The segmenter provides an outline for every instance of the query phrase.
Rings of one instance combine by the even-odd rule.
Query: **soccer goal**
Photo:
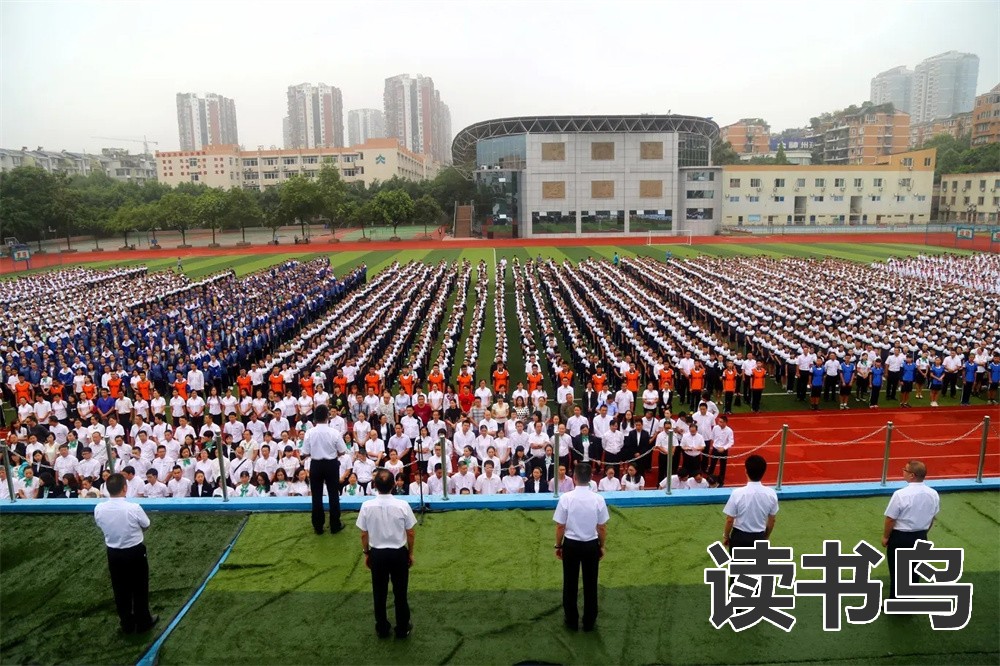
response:
[[[689,229],[678,229],[672,231],[671,235],[676,236],[680,236],[686,240],[681,244],[692,245],[693,231]],[[647,246],[651,246],[658,243],[653,243],[653,232],[649,231],[647,238]]]

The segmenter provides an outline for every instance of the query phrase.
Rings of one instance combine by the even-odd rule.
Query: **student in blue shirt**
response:
[[[929,368],[930,384],[930,396],[931,400],[930,405],[933,407],[938,407],[937,399],[942,389],[945,375],[945,370],[940,357],[935,357],[933,365]]]
[[[822,358],[817,357],[814,365],[810,370],[810,399],[811,409],[815,411],[819,411],[819,403],[823,391],[826,373]]]
[[[961,403],[962,406],[969,406],[978,368],[978,364],[974,361],[974,350],[970,350],[964,365],[964,375],[963,379]]]
[[[840,376],[840,409],[844,410],[849,409],[848,402],[852,391],[856,370],[855,356],[850,356],[846,362],[841,363]]]
[[[1000,388],[1000,351],[994,353],[992,361],[987,364],[986,368],[989,380],[988,391],[988,404],[998,404],[997,395]]]
[[[912,391],[917,370],[912,354],[907,354],[901,372],[900,407],[910,408],[909,398]]]
[[[871,391],[869,403],[871,409],[878,409],[879,397],[883,383],[883,379],[885,375],[885,371],[880,358],[876,358],[871,371]]]

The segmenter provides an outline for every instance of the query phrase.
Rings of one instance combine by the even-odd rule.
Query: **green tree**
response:
[[[301,225],[302,237],[306,239],[306,224],[313,218],[321,214],[324,209],[324,203],[323,196],[317,183],[301,176],[294,176],[282,184],[280,192],[280,213],[282,218],[291,223],[297,222]]]
[[[779,143],[775,158],[775,164],[781,165],[785,165],[790,164],[785,153],[784,147],[784,143]]]
[[[730,164],[736,164],[740,162],[739,154],[735,150],[729,141],[723,142],[720,140],[713,143],[711,161],[713,166],[718,166]]]
[[[45,223],[51,228],[61,231],[66,240],[67,250],[71,250],[71,237],[78,225],[78,216],[80,205],[80,195],[77,190],[71,189],[68,177],[60,172],[53,177],[53,185],[46,211]]]
[[[268,187],[259,193],[258,204],[261,212],[264,225],[272,230],[272,241],[276,241],[278,229],[282,226],[283,222],[281,207],[281,191],[283,185]]]
[[[450,218],[454,216],[456,202],[460,204],[468,204],[476,196],[476,188],[475,183],[456,168],[449,167],[441,170],[433,180],[428,183],[427,187],[429,195],[433,197]]]
[[[151,211],[157,224],[163,228],[178,230],[182,236],[182,245],[186,245],[186,231],[190,229],[195,217],[195,198],[189,194],[170,192],[157,201]]]
[[[316,182],[322,202],[320,213],[330,220],[331,228],[340,215],[342,206],[347,199],[347,190],[346,185],[340,177],[340,173],[336,166],[329,162],[325,162],[321,167]]]
[[[146,228],[155,215],[153,209],[156,204],[126,203],[117,209],[107,222],[106,229],[123,234],[124,245],[128,246],[128,232],[139,231]]]
[[[52,176],[43,169],[32,166],[24,166],[0,174],[0,225],[3,229],[3,236],[8,237],[13,236],[22,241],[36,240],[41,241],[46,217],[46,211],[53,192],[54,184]]]
[[[241,229],[242,242],[246,244],[245,230],[248,223],[255,226],[261,225],[264,216],[257,199],[249,192],[241,188],[233,188],[226,192],[227,201],[225,226],[237,226]]]
[[[443,216],[443,211],[434,198],[426,194],[417,199],[413,204],[413,222],[424,226],[424,234],[426,237],[428,225],[434,225],[439,224]]]
[[[202,228],[209,227],[212,231],[212,246],[217,245],[217,230],[222,226],[227,214],[229,201],[225,193],[221,189],[209,188],[194,199],[194,214],[195,220]]]
[[[371,201],[371,208],[376,221],[391,226],[393,230],[393,236],[396,237],[398,225],[402,223],[407,223],[413,218],[414,210],[414,202],[406,191],[398,189],[396,190],[384,190],[378,193]]]

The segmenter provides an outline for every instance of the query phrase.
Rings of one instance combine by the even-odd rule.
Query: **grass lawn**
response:
[[[362,560],[355,527],[338,537],[312,535],[306,514],[252,516],[228,561],[162,648],[161,664],[221,664],[246,659],[267,663],[457,663],[462,664],[577,663],[607,664],[824,662],[889,663],[997,663],[999,591],[997,522],[1000,512],[997,493],[947,495],[933,536],[938,546],[966,548],[963,581],[975,584],[971,624],[959,632],[931,632],[927,617],[881,617],[868,626],[845,625],[840,634],[823,633],[819,598],[799,598],[794,614],[798,622],[790,634],[763,624],[738,635],[728,628],[715,632],[709,624],[709,590],[701,578],[709,560],[704,548],[722,531],[721,506],[614,510],[609,528],[609,549],[602,565],[599,632],[572,635],[561,626],[561,569],[552,552],[553,529],[550,512],[459,512],[428,516],[418,531],[416,561],[409,584],[415,631],[409,642],[376,640],[373,629],[369,577]],[[819,552],[823,538],[837,538],[852,546],[861,538],[877,543],[886,498],[787,502],[783,504],[773,543],[796,548],[794,553]],[[874,577],[887,579],[884,563]],[[813,574],[799,568],[799,577]]]
[[[191,514],[152,514],[146,541],[149,550],[151,610],[162,617],[154,632],[139,636],[120,634],[112,594],[103,539],[90,514],[5,516],[0,521],[0,664],[102,664],[135,663],[200,584],[235,533],[244,516],[236,513],[219,515]]]

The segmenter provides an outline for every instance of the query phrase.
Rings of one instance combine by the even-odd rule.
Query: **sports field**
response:
[[[418,533],[410,590],[415,629],[409,641],[379,641],[374,635],[368,574],[363,564],[353,514],[344,515],[350,528],[340,536],[314,536],[307,514],[251,515],[226,563],[162,646],[160,664],[295,663],[445,663],[468,664],[564,663],[623,664],[654,663],[997,663],[1000,628],[1000,497],[995,493],[946,494],[932,537],[938,546],[966,548],[963,579],[975,585],[971,623],[959,632],[931,632],[926,617],[881,617],[867,626],[845,626],[840,634],[823,633],[819,598],[798,599],[795,628],[788,634],[764,624],[738,635],[728,628],[716,632],[709,624],[709,589],[701,578],[709,560],[704,549],[722,532],[721,506],[613,509],[606,558],[602,564],[598,632],[572,635],[561,625],[560,566],[552,552],[553,530],[550,511],[459,512],[427,516]],[[0,663],[135,663],[156,636],[126,640],[119,636],[97,529],[88,516],[35,516],[3,518],[0,581],[2,591]],[[231,538],[243,515],[190,516],[154,514],[149,539],[154,611],[161,614],[160,632]],[[823,539],[836,538],[852,546],[862,538],[878,544],[886,498],[789,501],[782,505],[772,543],[795,548],[795,553],[818,552]],[[884,563],[874,575],[886,580]]]

